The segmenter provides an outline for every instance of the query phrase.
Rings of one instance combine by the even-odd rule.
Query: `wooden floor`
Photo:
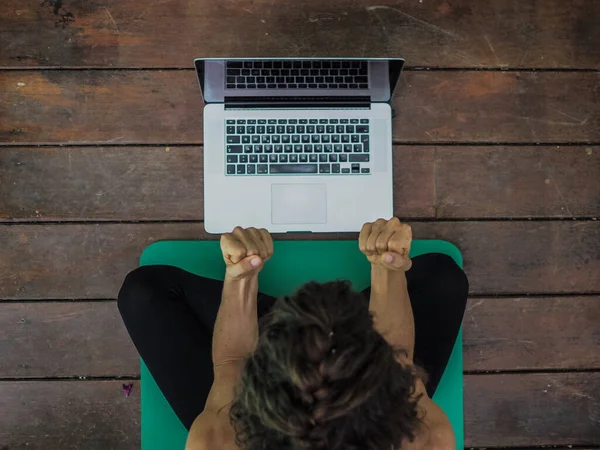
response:
[[[212,239],[203,230],[202,103],[192,65],[195,56],[402,56],[408,61],[394,104],[395,213],[413,225],[416,238],[444,238],[457,244],[463,252],[472,290],[464,325],[466,447],[481,448],[600,448],[600,222],[600,3],[596,0],[487,0],[360,0],[248,1],[171,0],[153,1],[1,0],[0,5],[0,449],[129,450],[139,448],[139,361],[118,316],[114,300],[125,273],[136,267],[141,250],[158,239]],[[134,380],[132,396],[124,397],[122,383]]]

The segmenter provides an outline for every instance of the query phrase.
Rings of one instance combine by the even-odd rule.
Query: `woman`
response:
[[[273,242],[267,230],[237,228],[220,239],[226,266],[225,282],[202,278],[170,266],[143,266],[127,276],[118,298],[119,309],[135,345],[174,411],[189,430],[187,450],[222,449],[313,449],[326,450],[455,449],[454,434],[446,415],[431,399],[447,363],[462,321],[468,290],[467,277],[451,258],[438,254],[421,255],[412,260],[408,258],[412,236],[410,227],[395,218],[365,224],[359,236],[359,247],[371,263],[371,288],[364,293],[353,292],[347,282],[308,283],[294,294],[277,300],[258,293],[258,274],[273,253]]]

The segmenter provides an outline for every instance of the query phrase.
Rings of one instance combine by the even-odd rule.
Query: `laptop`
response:
[[[265,228],[274,233],[297,232],[358,232],[364,223],[393,216],[392,115],[389,103],[404,64],[403,59],[339,59],[234,58],[228,59],[195,59],[195,66],[204,101],[204,215],[206,232],[213,233],[230,232],[235,226]]]

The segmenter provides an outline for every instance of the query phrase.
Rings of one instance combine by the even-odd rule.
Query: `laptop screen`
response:
[[[389,102],[395,88],[404,64],[404,59],[377,59],[351,58],[345,59],[335,58],[325,59],[303,58],[232,58],[230,59],[195,59],[195,66],[201,90],[207,103],[224,102],[227,98],[295,97],[368,97],[373,102]]]

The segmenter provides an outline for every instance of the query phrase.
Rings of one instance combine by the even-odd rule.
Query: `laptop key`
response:
[[[319,167],[319,173],[330,173],[331,168],[329,164],[320,164]]]
[[[254,145],[254,153],[262,153],[263,151],[263,146],[261,145]]]
[[[337,155],[335,154],[330,154],[329,157],[329,162],[337,162]]]
[[[340,173],[340,164],[332,164],[332,173]]]
[[[227,143],[230,144],[237,144],[241,142],[241,137],[239,136],[227,136]]]
[[[241,155],[239,158],[239,162],[242,163],[248,163],[248,155]]]
[[[268,162],[269,155],[261,154],[259,157],[259,161],[260,163],[264,163]]]
[[[270,154],[272,155],[269,155],[269,162],[273,163],[277,163],[278,161],[278,156],[274,154]]]
[[[313,145],[311,144],[305,144],[304,147],[304,152],[307,153],[312,153],[313,151]]]
[[[302,153],[303,146],[301,144],[297,144],[295,145],[294,146],[294,152],[297,153]]]
[[[256,170],[256,166],[252,164],[251,164],[247,166],[247,174],[255,174]]]
[[[363,145],[363,152],[369,152],[369,135],[362,135],[361,137],[361,141]]]
[[[351,152],[352,152],[352,144],[344,144],[344,152],[348,153]]]
[[[354,144],[353,148],[355,153],[363,152],[362,151],[362,146],[359,144]]]
[[[317,164],[272,164],[269,168],[271,174],[300,173],[317,173]]]
[[[370,158],[369,154],[366,154],[362,153],[364,154],[352,154],[348,155],[349,157],[349,161],[352,162],[369,162]]]
[[[350,173],[350,169],[348,168],[343,168],[342,171],[343,174],[348,174]]]
[[[238,161],[238,156],[236,155],[227,155],[227,163],[237,163]]]
[[[274,148],[274,152],[277,153],[281,153],[283,149],[283,146],[281,145],[275,145]]]
[[[342,155],[339,155],[339,161],[342,162],[347,162],[348,155],[344,154],[340,154]]]
[[[279,162],[283,162],[287,163],[288,161],[288,155],[283,154],[279,156]]]
[[[243,149],[242,145],[228,145],[227,148],[227,153],[242,153],[243,151]]]
[[[300,163],[304,163],[308,162],[308,155],[304,154],[300,154],[302,155],[299,155],[299,159]]]
[[[314,154],[310,154],[309,156],[309,160],[312,164],[312,162],[317,162],[318,160],[318,155]]]
[[[265,153],[272,153],[273,151],[273,146],[269,144],[267,145],[265,145],[264,148]]]
[[[352,173],[360,173],[360,164],[352,164],[351,167]]]
[[[327,162],[328,160],[328,155],[322,154],[320,154],[319,157],[319,162]]]
[[[362,168],[361,171],[361,173],[366,174],[370,173],[370,169],[368,168]]]
[[[291,156],[290,154],[289,161],[291,163],[297,163],[298,161],[298,155],[296,154],[292,154]]]
[[[360,133],[362,134],[369,133],[369,126],[367,125],[360,125],[356,126],[356,133]]]
[[[245,173],[246,166],[242,164],[243,165],[237,165],[236,170],[237,168],[236,173],[239,174],[245,174],[246,172]]]
[[[251,142],[251,140],[250,136],[246,135],[245,135],[243,136],[242,137],[242,142],[243,144],[247,144]]]
[[[342,152],[343,149],[341,144],[335,144],[334,146],[334,150],[337,154],[338,153]]]
[[[236,166],[234,165],[228,165],[226,166],[227,170],[227,174],[230,175],[235,174],[236,172]]]
[[[264,164],[259,164],[257,167],[257,173],[260,174],[267,174],[268,172],[268,165]]]
[[[249,162],[252,163],[257,163],[258,161],[258,156],[253,154],[249,156]]]

